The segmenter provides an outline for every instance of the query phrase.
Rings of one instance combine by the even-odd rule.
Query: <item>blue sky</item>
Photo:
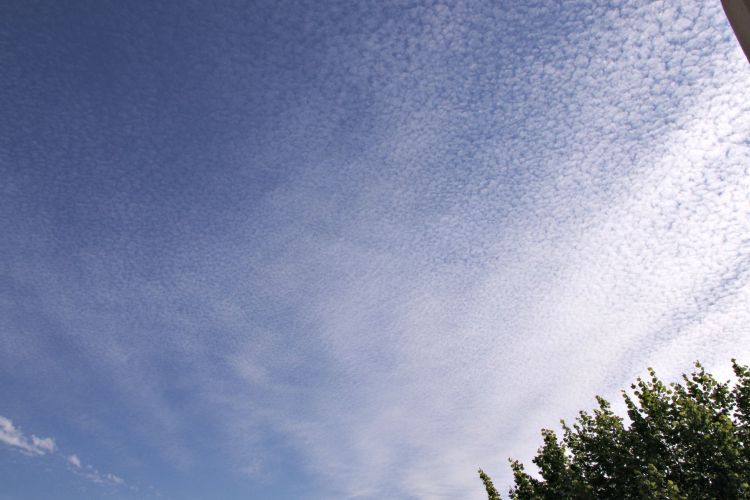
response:
[[[431,2],[4,2],[0,19],[0,174],[0,499],[484,498],[476,467],[483,466],[505,491],[510,479],[507,456],[528,460],[540,442],[538,431],[593,405],[594,393],[613,398],[649,365],[669,379],[688,369],[696,358],[720,374],[728,374],[731,356],[750,364],[750,69],[724,17],[720,2],[684,1]]]

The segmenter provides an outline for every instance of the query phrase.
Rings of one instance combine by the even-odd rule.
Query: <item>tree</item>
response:
[[[511,499],[708,499],[712,498],[731,499],[750,498],[750,369],[732,360],[736,383],[720,383],[697,362],[691,376],[684,375],[681,383],[664,384],[651,368],[647,379],[638,378],[632,386],[633,396],[622,390],[629,422],[614,413],[605,398],[597,397],[598,406],[592,413],[580,412],[572,428],[562,421],[563,437],[559,439],[554,431],[547,429],[542,430],[543,444],[532,461],[539,470],[540,479],[528,474],[520,462],[510,460],[515,482],[509,493]],[[480,476],[491,500],[500,498],[489,477],[480,468]]]
[[[501,500],[500,495],[496,489],[490,477],[480,468],[478,471],[480,477],[484,484],[486,491],[488,495],[488,500]]]

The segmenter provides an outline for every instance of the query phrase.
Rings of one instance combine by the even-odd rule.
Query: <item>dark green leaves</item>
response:
[[[561,441],[552,430],[542,430],[543,444],[533,461],[538,468],[541,479],[530,476],[519,462],[511,461],[515,484],[509,493],[512,499],[619,499],[654,498],[669,499],[750,498],[750,369],[733,361],[736,384],[720,383],[698,363],[694,372],[678,384],[665,385],[650,368],[647,380],[639,379],[631,387],[633,395],[623,392],[629,422],[613,413],[609,403],[602,398],[597,398],[598,406],[592,413],[581,412],[571,428],[564,423]],[[500,498],[489,477],[479,470],[491,500]]]
[[[478,471],[480,477],[483,482],[488,495],[488,500],[500,500],[500,496],[493,483],[490,477],[480,468]]]

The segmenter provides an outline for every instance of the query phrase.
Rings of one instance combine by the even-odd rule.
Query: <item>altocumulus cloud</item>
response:
[[[277,497],[296,497],[284,488],[298,479],[306,498],[483,498],[474,470],[480,464],[502,484],[509,480],[506,457],[528,458],[538,446],[538,430],[591,405],[594,393],[612,397],[647,365],[672,378],[698,357],[710,368],[727,368],[730,356],[750,363],[750,244],[750,71],[717,2],[608,2],[465,2],[312,6],[292,2],[287,10],[206,13],[200,26],[163,13],[172,30],[142,33],[152,18],[126,25],[121,39],[141,42],[119,47],[125,62],[160,74],[155,82],[126,68],[128,88],[101,84],[122,101],[99,122],[89,122],[98,94],[72,93],[64,111],[78,126],[51,121],[49,134],[63,143],[57,150],[32,151],[40,164],[64,163],[69,169],[12,171],[3,210],[20,216],[2,219],[10,295],[0,349],[0,373],[20,388],[3,396],[21,414],[40,410],[24,406],[21,387],[55,387],[45,398],[71,433],[82,433],[136,474],[174,477],[200,484],[241,484],[233,497],[245,498],[268,484]],[[69,468],[102,481],[117,482],[68,455]],[[181,53],[180,30],[188,25],[199,60]],[[65,66],[59,91],[75,88],[74,71]],[[171,59],[154,49],[177,46]]]
[[[306,227],[292,226],[302,241],[283,258],[298,268],[273,286],[301,293],[300,307],[317,326],[340,377],[304,396],[313,400],[301,411],[281,410],[270,419],[303,448],[321,474],[336,479],[351,496],[406,495],[434,498],[481,495],[467,464],[482,463],[507,482],[506,456],[525,458],[537,448],[538,430],[591,404],[592,394],[614,395],[648,364],[673,377],[699,357],[714,367],[734,356],[748,358],[748,255],[749,187],[748,106],[741,90],[749,84],[748,71],[734,42],[718,36],[719,7],[680,6],[657,2],[649,5],[623,4],[607,10],[599,24],[572,7],[552,9],[561,30],[541,40],[502,44],[501,48],[518,47],[519,53],[496,53],[495,73],[470,69],[451,86],[452,70],[429,59],[431,45],[467,58],[481,68],[489,46],[481,15],[461,6],[425,11],[414,32],[390,33],[370,43],[386,44],[372,54],[392,54],[414,92],[406,102],[399,90],[384,93],[385,107],[394,113],[386,128],[394,132],[372,148],[381,162],[363,188],[343,181],[339,189],[360,190],[348,215],[330,214],[338,223],[330,236]],[[277,194],[281,207],[301,206],[316,196],[312,179]],[[250,385],[257,383],[258,349],[253,347],[240,371]],[[537,17],[526,9],[520,17],[493,19],[533,31]],[[537,14],[550,15],[546,5]]]

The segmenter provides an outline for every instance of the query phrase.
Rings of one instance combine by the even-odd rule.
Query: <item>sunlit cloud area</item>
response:
[[[729,378],[732,358],[750,364],[750,68],[718,1],[478,1],[39,2],[5,1],[0,16],[0,110],[0,499],[483,499],[487,496],[475,472],[481,465],[504,493],[512,480],[507,457],[528,461],[539,447],[540,431],[595,405],[594,394],[614,398],[649,366],[670,381],[699,361],[719,375]]]

